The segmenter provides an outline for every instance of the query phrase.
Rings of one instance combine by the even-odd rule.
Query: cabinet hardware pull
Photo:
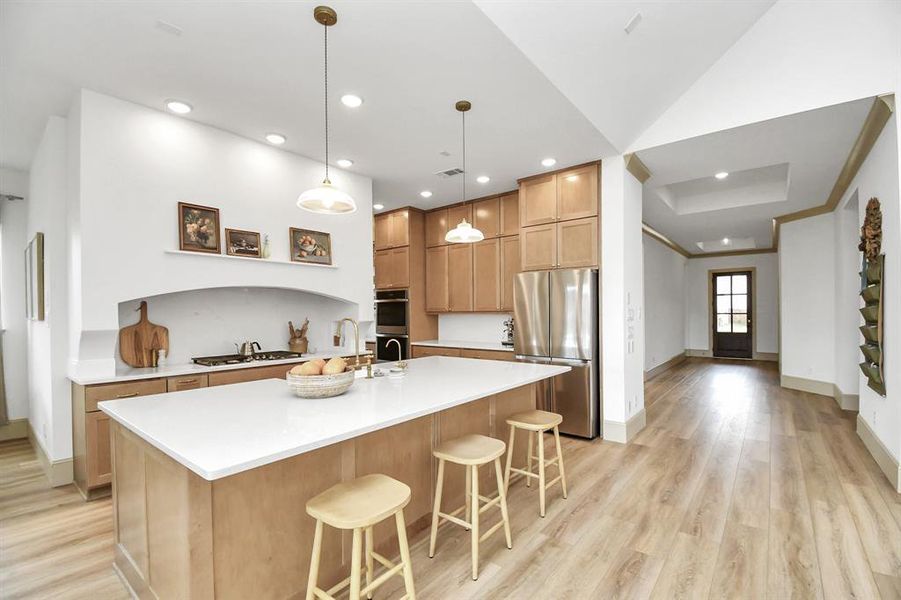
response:
[[[115,397],[118,399],[133,397],[138,396],[140,392],[133,392],[131,393],[123,394],[119,394]]]
[[[198,379],[196,378],[192,378],[194,379],[188,379],[182,380],[178,383],[183,384],[188,384],[197,383]]]

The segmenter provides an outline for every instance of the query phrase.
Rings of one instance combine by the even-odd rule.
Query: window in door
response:
[[[715,357],[753,358],[752,331],[752,272],[712,273],[713,304],[712,309],[714,316],[713,349]]]

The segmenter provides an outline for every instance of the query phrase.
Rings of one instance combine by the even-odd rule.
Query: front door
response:
[[[748,271],[712,273],[713,306],[713,353],[714,357],[753,358],[752,315],[752,273]]]

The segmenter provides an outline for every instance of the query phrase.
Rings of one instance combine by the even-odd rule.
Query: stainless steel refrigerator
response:
[[[539,387],[538,407],[563,415],[560,432],[587,438],[595,438],[600,434],[601,412],[599,377],[598,272],[594,269],[563,269],[559,270],[526,272],[517,274],[514,287],[514,315],[515,323],[514,348],[517,360],[570,366],[572,371],[556,377]]]

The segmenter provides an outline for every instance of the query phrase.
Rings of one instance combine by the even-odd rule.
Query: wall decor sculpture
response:
[[[884,329],[883,314],[883,288],[884,256],[881,252],[882,228],[882,217],[879,199],[871,198],[867,204],[864,222],[861,231],[861,240],[858,248],[863,254],[861,276],[861,296],[865,304],[860,310],[865,323],[859,328],[865,341],[860,347],[864,360],[859,366],[868,381],[868,386],[882,396],[886,396],[886,386],[883,367],[883,335]]]

